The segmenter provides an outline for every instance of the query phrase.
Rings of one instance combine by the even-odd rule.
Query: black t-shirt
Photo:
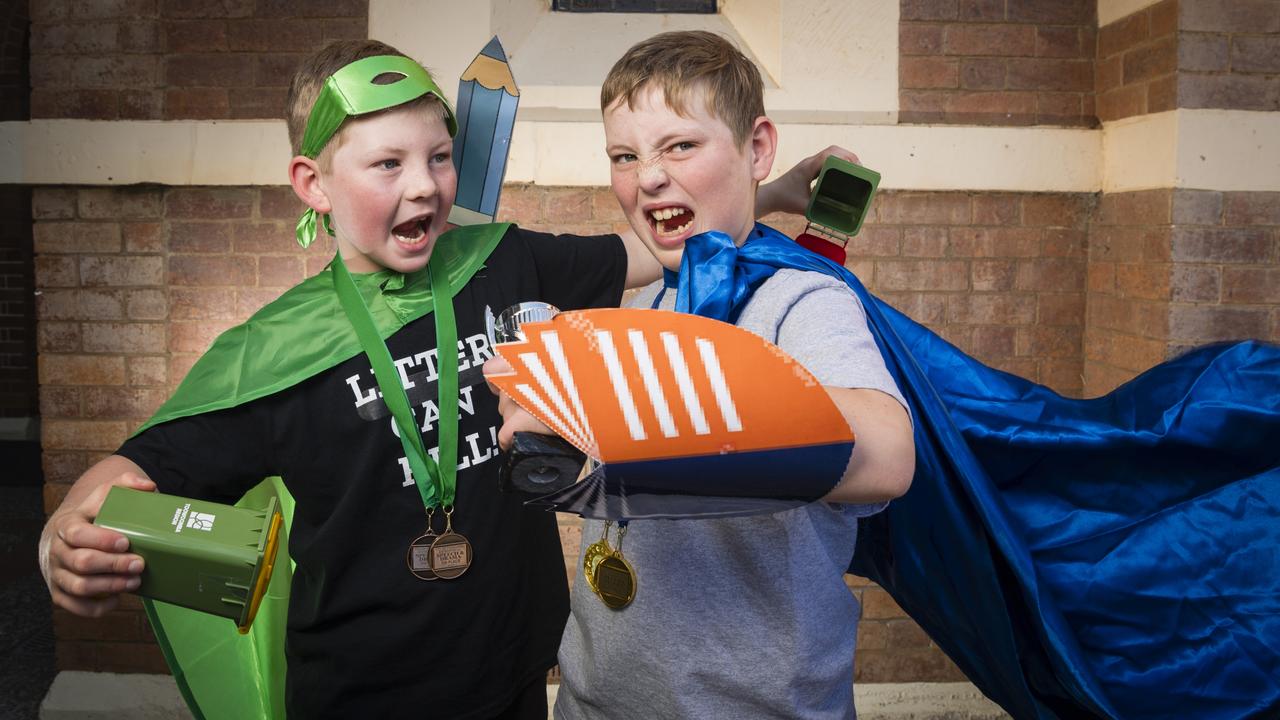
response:
[[[289,609],[287,640],[287,700],[291,718],[486,717],[505,707],[518,691],[553,666],[568,610],[567,585],[554,513],[523,506],[524,496],[498,491],[497,402],[485,385],[479,368],[490,355],[484,318],[520,301],[543,300],[563,309],[616,306],[620,301],[627,262],[619,237],[555,236],[512,228],[454,302],[459,342],[460,391],[457,493],[452,526],[472,543],[475,561],[460,579],[423,581],[408,572],[405,551],[426,528],[424,508],[367,359],[362,354],[279,393],[234,408],[163,423],[126,442],[118,453],[138,464],[166,493],[232,502],[266,476],[281,475],[296,502],[288,549],[296,564]],[[392,335],[387,345],[404,379],[430,453],[437,447],[434,316],[429,314]],[[443,532],[443,518],[437,513],[435,532]]]

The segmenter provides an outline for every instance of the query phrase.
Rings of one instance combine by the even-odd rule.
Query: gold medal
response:
[[[451,520],[452,510],[446,510],[446,532],[437,538],[430,545],[429,559],[431,570],[441,579],[454,579],[465,573],[472,563],[473,559],[472,546],[466,538],[452,529]]]
[[[594,586],[596,593],[609,609],[620,610],[628,606],[635,597],[637,585],[637,577],[634,569],[623,555],[622,548],[627,530],[626,524],[620,526],[618,533],[618,548],[599,561],[593,572]],[[607,537],[605,543],[607,548]]]
[[[431,569],[430,556],[431,549],[438,536],[431,526],[433,511],[428,511],[428,522],[426,532],[411,542],[406,555],[406,561],[411,573],[420,579],[429,581],[438,579],[437,574]]]
[[[599,596],[599,592],[596,582],[595,575],[597,567],[603,560],[611,555],[613,550],[608,541],[608,533],[612,522],[606,521],[601,538],[587,547],[583,555],[583,572],[585,581],[593,592]]]

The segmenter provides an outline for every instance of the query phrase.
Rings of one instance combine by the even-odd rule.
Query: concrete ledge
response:
[[[40,708],[39,720],[190,720],[191,717],[172,678],[166,675],[122,674],[64,671],[57,675]],[[860,720],[1005,720],[1010,717],[969,683],[903,683],[899,684],[868,684],[855,686],[855,702]],[[550,685],[548,689],[549,705],[553,705],[559,685]]]

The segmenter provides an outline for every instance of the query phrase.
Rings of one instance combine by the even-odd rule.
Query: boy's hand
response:
[[[802,215],[806,212],[811,193],[811,186],[820,171],[827,156],[833,155],[856,164],[860,162],[855,153],[838,146],[832,145],[817,153],[802,160],[776,180],[760,186],[757,193],[756,215],[761,218],[773,212],[779,212]]]
[[[555,436],[556,433],[521,407],[512,399],[488,381],[489,376],[510,374],[512,370],[510,364],[500,356],[496,355],[484,363],[483,370],[489,388],[499,399],[499,411],[504,421],[498,433],[499,446],[504,452],[510,450],[515,432],[531,432],[539,434]]]
[[[43,531],[39,545],[39,565],[55,604],[77,615],[89,617],[99,617],[115,608],[119,600],[118,594],[138,589],[144,562],[140,556],[128,553],[129,541],[123,534],[92,525],[110,488],[116,486],[148,491],[156,490],[154,482],[137,474],[126,472],[99,486],[77,503],[65,504],[52,514]]]

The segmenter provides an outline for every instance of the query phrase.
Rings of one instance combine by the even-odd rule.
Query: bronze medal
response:
[[[429,555],[431,568],[437,576],[443,579],[453,579],[462,575],[471,565],[473,558],[472,547],[468,540],[460,534],[451,531],[447,532],[435,539],[431,546]]]
[[[429,581],[438,579],[438,575],[432,570],[430,560],[431,549],[438,537],[428,526],[427,533],[414,540],[409,546],[406,557],[407,564],[411,573],[420,579]]]
[[[623,609],[631,603],[636,594],[636,574],[629,562],[623,557],[620,551],[615,551],[596,565],[594,576],[597,592],[605,605],[614,610]]]

